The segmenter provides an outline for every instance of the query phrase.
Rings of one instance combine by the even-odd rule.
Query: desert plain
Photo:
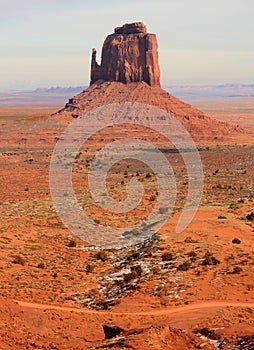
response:
[[[180,234],[175,233],[175,227],[185,200],[188,184],[188,179],[180,153],[168,151],[164,152],[176,174],[178,190],[176,204],[172,215],[160,231],[137,245],[120,249],[101,249],[90,245],[72,234],[63,224],[57,214],[51,199],[49,185],[49,168],[55,137],[59,137],[64,127],[57,123],[48,140],[43,131],[43,123],[61,107],[0,107],[1,138],[0,143],[0,169],[1,173],[0,222],[0,349],[162,349],[254,349],[254,209],[254,166],[253,162],[254,146],[254,111],[253,100],[244,99],[238,100],[228,99],[212,101],[192,101],[194,105],[213,118],[242,128],[239,136],[230,140],[219,140],[201,141],[198,145],[204,173],[204,189],[200,205],[192,223]],[[144,216],[152,209],[157,194],[156,180],[148,168],[142,164],[133,164],[125,160],[117,164],[108,177],[108,189],[113,197],[123,199],[125,195],[126,183],[133,177],[141,181],[145,189],[142,204],[133,216],[109,218],[116,225],[124,225]],[[86,176],[91,161],[100,147],[100,135],[80,150],[73,168],[73,184],[80,203],[89,202],[89,215],[100,223],[109,220],[106,214],[95,206],[86,185]]]

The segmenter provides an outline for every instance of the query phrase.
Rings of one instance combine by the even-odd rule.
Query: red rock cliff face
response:
[[[126,24],[121,27],[116,28],[114,34],[108,35],[104,42],[102,51],[101,66],[96,61],[96,50],[93,49],[91,65],[91,79],[90,86],[98,80],[107,81],[112,81],[121,82],[127,84],[133,82],[139,82],[143,81],[152,86],[160,86],[160,71],[158,61],[158,48],[156,35],[154,34],[147,33],[146,26],[141,22],[136,22],[138,23]]]

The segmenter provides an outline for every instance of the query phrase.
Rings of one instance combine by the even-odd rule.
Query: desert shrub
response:
[[[220,264],[220,261],[209,252],[208,252],[204,255],[203,259],[204,259],[202,263],[202,265],[216,265]]]
[[[231,253],[226,259],[226,261],[234,260],[235,258],[235,256]]]
[[[241,240],[237,238],[234,238],[232,241],[233,244],[240,244],[241,242]]]
[[[174,258],[172,253],[167,252],[165,253],[161,256],[161,257],[163,261],[170,261]]]
[[[140,254],[138,251],[133,251],[132,253],[131,251],[129,258],[128,256],[128,260],[135,260],[139,258]]]
[[[207,251],[204,256],[203,258],[205,259],[212,256],[212,253],[209,251]]]
[[[219,215],[218,218],[219,219],[226,219],[227,217],[223,215]]]
[[[161,207],[160,209],[159,207],[159,213],[162,214],[166,213],[168,210],[168,208]]]
[[[89,273],[93,272],[93,271],[95,267],[93,264],[89,264],[89,262],[86,266],[86,272],[90,272]]]
[[[131,272],[136,272],[137,276],[141,276],[143,271],[142,267],[140,265],[136,265],[131,267]]]
[[[69,241],[67,246],[73,248],[77,246],[77,245],[76,241],[72,239],[72,240]]]
[[[235,274],[240,274],[243,270],[241,267],[237,266],[235,267],[234,268],[232,273]]]
[[[138,276],[136,272],[134,271],[131,272],[126,274],[124,274],[123,278],[124,276],[124,281],[127,282],[131,281],[132,280],[137,278]]]
[[[196,252],[192,250],[193,251],[188,252],[187,254],[188,256],[193,258],[197,257],[197,253]]]
[[[155,274],[161,273],[160,272],[160,268],[157,266],[153,266],[152,269],[152,273]]]
[[[111,339],[119,335],[123,332],[123,329],[117,326],[112,326],[114,327],[110,326],[104,325],[101,327],[103,327],[104,335],[105,335],[105,339]]]
[[[149,173],[147,173],[146,176],[146,178],[151,178],[153,176]]]
[[[156,197],[155,195],[151,195],[150,197],[150,201],[155,201]]]
[[[191,236],[190,236],[186,237],[187,238],[183,241],[186,243],[197,243],[196,239],[195,241]]]
[[[220,263],[220,261],[216,258],[213,256],[210,257],[203,260],[202,265],[216,265]]]
[[[185,261],[177,267],[178,271],[188,271],[190,269],[191,265],[190,261],[187,260]]]
[[[46,268],[45,267],[45,265],[42,261],[41,263],[38,263],[37,268],[42,269]]]
[[[13,262],[14,264],[18,264],[24,266],[25,264],[25,260],[22,256],[18,255],[14,258]]]
[[[198,258],[198,254],[193,250],[192,250],[186,254],[190,257],[190,261],[193,262],[197,260]]]
[[[128,282],[141,276],[141,275],[143,271],[141,266],[139,265],[135,265],[137,266],[132,266],[131,268],[131,272],[126,274],[125,273],[123,277],[125,282]]]
[[[98,251],[95,255],[95,258],[104,262],[105,261],[108,259],[108,253],[104,250],[100,250],[102,251]]]
[[[246,215],[246,219],[249,221],[254,221],[254,212],[252,212]]]

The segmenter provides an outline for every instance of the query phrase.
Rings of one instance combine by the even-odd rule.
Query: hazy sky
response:
[[[0,89],[30,89],[38,87],[87,85],[89,81],[91,48],[96,47],[99,54],[106,35],[112,33],[114,28],[127,22],[142,21],[147,25],[149,32],[156,33],[158,38],[162,85],[183,84],[253,83],[254,77],[254,0],[248,0],[106,0],[97,0],[93,1],[77,0],[0,0],[0,42],[1,46],[0,63]]]

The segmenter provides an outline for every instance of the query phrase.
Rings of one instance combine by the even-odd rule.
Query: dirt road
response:
[[[216,308],[233,307],[254,308],[254,303],[243,302],[223,301],[217,301],[215,300],[211,301],[207,301],[197,302],[192,304],[186,305],[167,308],[159,309],[144,311],[133,312],[123,311],[123,312],[107,310],[106,311],[94,310],[87,309],[55,305],[35,303],[29,302],[24,301],[14,300],[17,304],[24,308],[36,309],[47,310],[56,310],[69,312],[73,312],[87,314],[109,314],[111,313],[117,315],[166,315],[179,313],[183,313],[187,311],[192,311],[204,309],[209,308],[209,309]]]

